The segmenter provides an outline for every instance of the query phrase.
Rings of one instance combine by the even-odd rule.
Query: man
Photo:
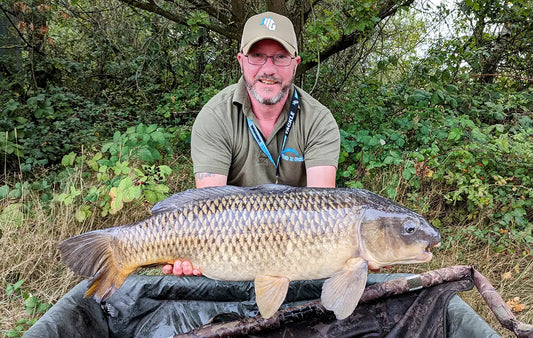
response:
[[[215,96],[202,108],[195,121],[192,132],[191,151],[197,188],[227,185],[252,186],[267,183],[277,183],[295,186],[324,187],[335,187],[336,171],[340,146],[340,140],[338,127],[330,111],[307,93],[293,85],[297,67],[301,60],[298,54],[297,41],[292,23],[287,17],[271,12],[266,12],[251,17],[245,24],[241,42],[241,49],[237,57],[243,75],[238,83],[227,87]],[[164,274],[187,275],[201,275],[200,269],[194,269],[188,261],[176,261],[174,266],[168,265],[163,268]]]

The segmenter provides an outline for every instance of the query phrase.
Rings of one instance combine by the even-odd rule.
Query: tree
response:
[[[529,84],[533,83],[533,69],[532,65],[533,45],[533,26],[531,19],[533,8],[531,1],[517,0],[512,1],[494,0],[465,0],[459,4],[459,15],[458,19],[468,23],[471,34],[464,45],[464,49],[471,52],[473,57],[466,60],[471,67],[475,76],[480,78],[482,82],[489,83],[494,82],[495,78],[502,75],[518,78],[526,79]]]
[[[0,60],[3,60],[0,64],[0,80],[12,75],[12,74],[17,72],[21,69],[20,58],[21,51],[16,36],[12,32],[15,27],[15,22],[14,24],[15,17],[10,14],[1,4],[0,7]]]
[[[187,1],[183,0],[169,1],[141,0],[119,0],[129,6],[157,14],[179,24],[189,25],[194,24],[215,32],[231,40],[240,41],[241,34],[245,21],[251,16],[261,11],[266,10],[282,14],[290,18],[294,25],[296,34],[300,42],[300,50],[310,52],[314,57],[304,59],[303,63],[298,69],[298,76],[334,55],[365,40],[379,23],[395,14],[401,8],[411,6],[414,0],[361,0],[357,1],[351,0],[342,1],[300,0],[289,1],[277,0],[254,1],[250,0],[234,0],[226,2],[203,0]]]

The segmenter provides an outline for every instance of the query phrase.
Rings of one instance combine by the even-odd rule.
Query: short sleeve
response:
[[[337,167],[339,158],[340,146],[340,136],[338,126],[334,118],[328,109],[324,109],[314,120],[307,136],[307,140],[304,154],[306,168],[325,165],[331,165]]]
[[[231,141],[230,134],[222,118],[207,106],[204,106],[197,116],[193,125],[191,139],[191,155],[193,162],[194,173],[199,173],[204,172],[224,175],[228,175],[232,157],[231,150]],[[231,121],[225,121],[227,124]]]

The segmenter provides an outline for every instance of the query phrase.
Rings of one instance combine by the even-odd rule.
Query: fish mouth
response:
[[[441,244],[440,242],[436,244],[431,244],[431,243],[427,245],[422,253],[416,258],[423,262],[426,262],[431,260],[433,256],[433,254],[431,251],[432,248],[436,248],[441,246]]]

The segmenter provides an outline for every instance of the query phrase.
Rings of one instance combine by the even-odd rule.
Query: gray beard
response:
[[[255,89],[251,84],[246,78],[243,72],[243,76],[245,84],[245,85],[249,92],[257,102],[258,102],[265,105],[273,105],[278,103],[283,98],[287,95],[289,91],[292,84],[292,81],[288,84],[286,86],[282,87],[282,89],[278,95],[269,99],[266,99],[260,96]]]

